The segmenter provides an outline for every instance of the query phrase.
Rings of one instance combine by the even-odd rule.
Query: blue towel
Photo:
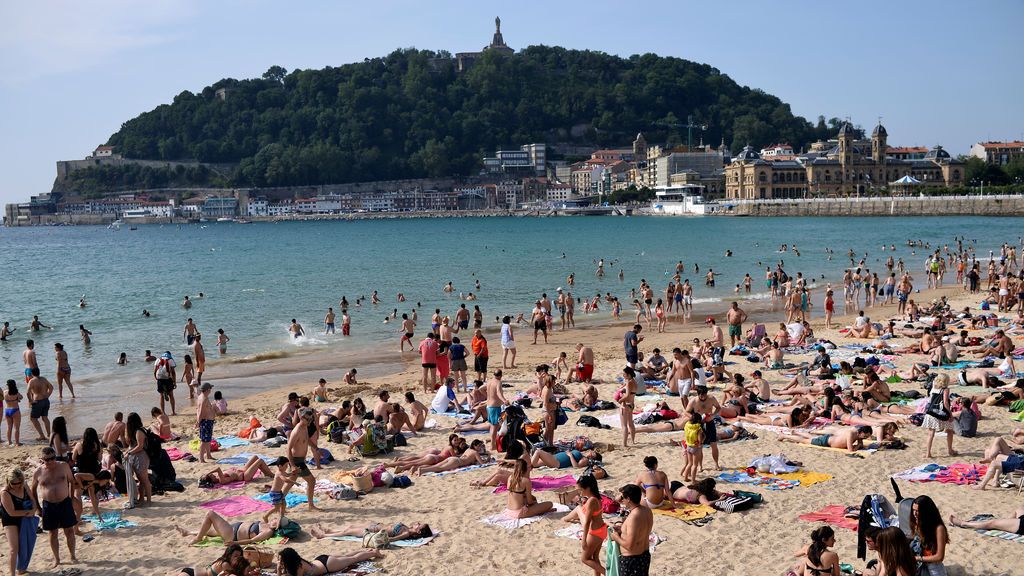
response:
[[[217,437],[216,440],[223,449],[245,446],[251,444],[246,440],[242,439],[232,435]]]
[[[285,496],[285,502],[286,508],[291,508],[297,505],[308,502],[305,494],[290,493]],[[269,494],[260,494],[254,497],[257,500],[270,503],[270,498]]]
[[[17,555],[17,569],[20,571],[27,571],[34,549],[37,536],[36,532],[39,522],[39,517],[35,516],[23,517],[19,528],[19,543]]]
[[[102,520],[97,519],[96,515],[86,514],[82,515],[82,520],[91,522],[97,530],[101,531],[108,530],[113,530],[121,528],[129,528],[139,526],[134,522],[122,519],[121,512],[117,511],[102,513]]]
[[[217,464],[222,465],[245,465],[250,458],[255,455],[260,457],[265,462],[269,464],[273,462],[275,458],[263,455],[259,455],[251,453],[241,453],[233,456],[222,458],[217,460]]]

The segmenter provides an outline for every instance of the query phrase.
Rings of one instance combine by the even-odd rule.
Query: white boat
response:
[[[216,219],[217,222],[234,222],[234,219],[229,217],[221,217]]]
[[[119,230],[120,230],[120,228],[123,223],[123,221],[119,219],[116,219],[108,225],[108,229]]]
[[[651,213],[659,215],[702,215],[716,212],[719,206],[717,202],[706,202],[702,196],[703,186],[690,184],[678,186],[660,187],[655,188],[655,198],[651,204]]]

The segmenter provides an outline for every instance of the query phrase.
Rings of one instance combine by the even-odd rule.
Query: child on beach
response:
[[[314,388],[311,394],[314,400],[318,402],[327,402],[327,382],[324,378],[320,378],[317,387]]]
[[[222,391],[216,391],[214,394],[214,408],[218,416],[222,416],[228,414],[228,408],[227,401],[223,397]]]
[[[184,358],[184,367],[182,373],[181,381],[187,383],[189,390],[189,398],[193,399],[195,395],[195,388],[196,386],[194,382],[195,376],[193,361],[191,355],[185,353]]]
[[[704,434],[702,421],[702,417],[700,413],[693,413],[690,418],[689,422],[684,425],[684,434],[685,450],[684,465],[681,472],[684,483],[690,482],[697,483],[697,474],[702,465],[703,455]]]
[[[559,355],[551,361],[551,368],[555,370],[555,375],[556,381],[561,381],[563,367],[567,373],[569,369],[567,362],[567,353],[563,351]]]
[[[262,520],[266,523],[274,512],[278,514],[278,524],[280,524],[285,512],[286,506],[286,497],[290,489],[295,483],[297,476],[297,472],[290,467],[288,458],[281,456],[271,464],[276,467],[275,474],[268,494],[273,507],[263,515]]]

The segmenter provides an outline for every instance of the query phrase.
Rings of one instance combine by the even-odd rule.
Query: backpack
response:
[[[345,433],[347,428],[339,421],[335,420],[328,424],[325,430],[326,435],[329,437],[329,441],[333,443],[344,443],[346,439]]]
[[[298,535],[301,531],[301,526],[296,521],[284,518],[277,530],[278,535],[286,538],[290,538]]]
[[[581,415],[577,421],[576,425],[581,426],[599,428],[604,428],[604,427],[598,418],[590,415]]]
[[[412,480],[408,476],[404,475],[397,475],[399,476],[394,476],[391,487],[394,488],[406,488],[412,485]]]
[[[755,503],[752,498],[746,497],[734,496],[728,496],[713,503],[713,507],[721,511],[729,513],[747,510],[753,507]]]
[[[390,545],[390,538],[386,530],[375,531],[377,532],[367,531],[364,535],[362,541],[363,548],[382,549],[388,548]]]
[[[527,444],[531,444],[525,431],[526,415],[524,411],[521,407],[514,404],[509,404],[503,413],[502,417],[504,420],[505,433],[501,438],[498,446],[499,451],[505,451],[508,444],[516,440],[521,440]]]

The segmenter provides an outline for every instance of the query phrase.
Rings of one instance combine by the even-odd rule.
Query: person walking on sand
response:
[[[26,392],[30,407],[30,419],[38,435],[37,440],[47,440],[50,435],[50,422],[48,415],[50,404],[50,397],[53,391],[53,386],[46,378],[39,376],[38,368],[33,368],[33,377],[29,380]],[[39,424],[42,419],[42,426]]]
[[[291,465],[292,472],[295,476],[304,480],[306,484],[307,503],[309,510],[320,510],[314,503],[314,489],[316,480],[306,463],[305,458],[308,451],[310,442],[309,427],[316,424],[312,422],[313,416],[313,410],[306,408],[299,411],[299,420],[289,435],[287,445],[287,452]]]
[[[620,421],[623,432],[623,446],[628,447],[629,440],[632,440],[635,446],[635,423],[633,419],[633,410],[635,406],[635,397],[637,386],[635,378],[636,374],[634,369],[628,366],[623,369],[623,386],[615,393],[615,397],[619,403],[619,411]]]
[[[175,363],[170,351],[166,351],[154,363],[154,369],[153,373],[159,397],[160,411],[165,413],[165,400],[170,402],[172,415],[176,415],[175,402],[173,391],[176,386],[176,382]]]
[[[491,442],[491,449],[496,452],[498,450],[497,445],[497,434],[500,427],[502,410],[504,406],[508,405],[508,400],[504,397],[502,389],[502,379],[503,373],[500,369],[493,373],[493,378],[488,381],[486,385],[486,406]]]
[[[210,392],[213,386],[209,382],[201,384],[197,402],[196,423],[199,433],[200,446],[199,457],[200,463],[206,463],[208,457],[212,459],[211,452],[211,443],[213,439],[213,433],[216,410],[210,398]]]
[[[71,369],[66,351],[61,343],[54,343],[55,353],[55,358],[57,365],[57,377],[59,399],[63,400],[63,387],[66,383],[73,399],[76,398],[71,381]]]
[[[192,344],[192,351],[195,362],[196,378],[196,385],[202,385],[202,377],[205,370],[205,351],[201,342],[201,335],[197,333],[194,337]]]
[[[735,347],[737,343],[742,341],[743,334],[742,329],[742,324],[748,317],[746,312],[739,308],[738,303],[734,301],[726,315],[730,339],[731,347]]]
[[[620,545],[620,554],[618,562],[618,575],[623,576],[649,576],[651,557],[649,550],[649,540],[653,525],[653,514],[650,508],[641,505],[642,491],[640,487],[634,484],[627,484],[621,488],[617,501],[627,511],[626,518],[622,524],[613,526],[609,535],[610,539]]]
[[[501,335],[501,343],[503,350],[503,358],[502,367],[506,369],[515,368],[516,346],[514,336],[513,328],[511,324],[511,317],[507,315],[502,318]],[[511,354],[511,365],[509,357]]]

